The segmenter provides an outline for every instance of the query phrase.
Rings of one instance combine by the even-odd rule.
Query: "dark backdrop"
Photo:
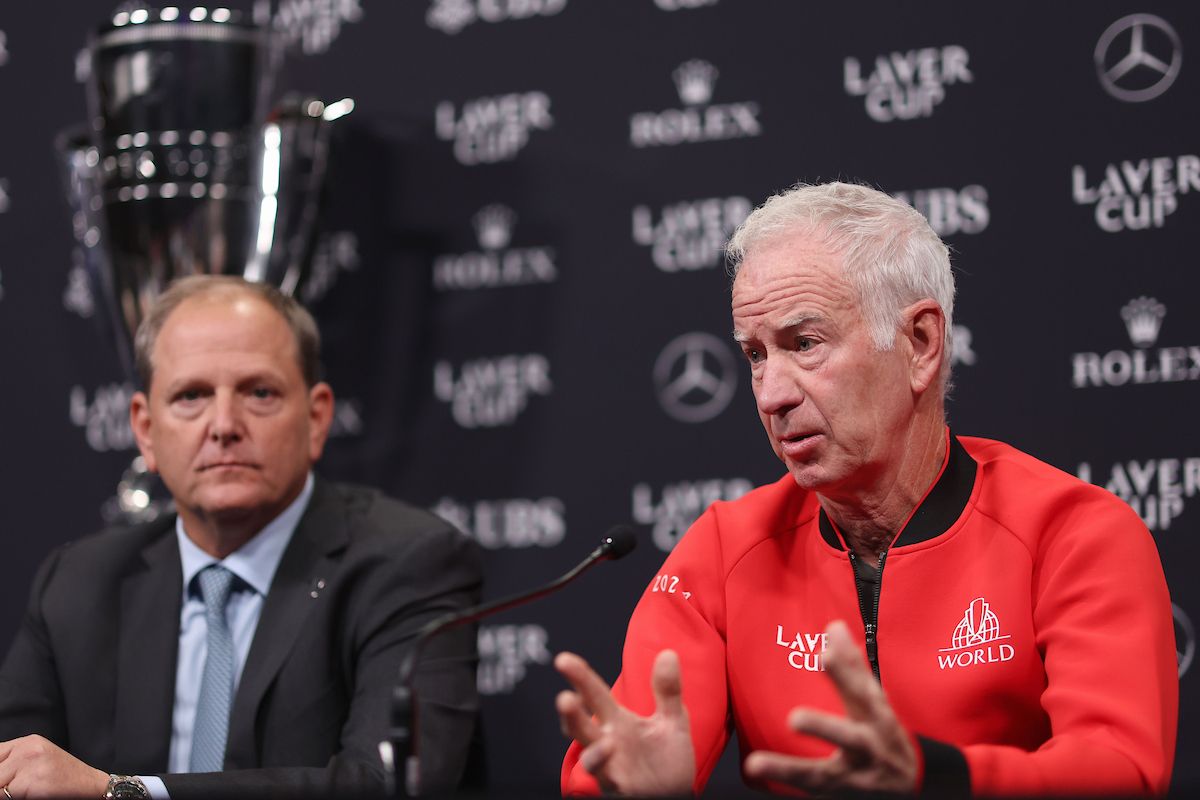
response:
[[[1176,786],[1200,788],[1200,702],[1190,665],[1200,596],[1186,566],[1198,556],[1200,446],[1194,422],[1200,366],[1195,233],[1200,222],[1196,46],[1200,44],[1200,6],[1181,2],[835,4],[748,0],[282,0],[276,18],[294,42],[281,87],[358,102],[338,133],[316,279],[304,291],[326,334],[326,373],[340,396],[337,429],[320,470],[327,476],[369,483],[443,513],[484,545],[491,597],[548,579],[584,555],[611,522],[634,520],[642,545],[629,560],[589,575],[558,599],[501,616],[480,631],[489,756],[497,786],[554,785],[563,747],[551,703],[560,684],[547,661],[557,649],[578,650],[612,678],[627,615],[666,551],[703,507],[781,474],[756,422],[748,381],[729,338],[728,283],[717,248],[754,202],[798,180],[862,179],[914,202],[952,245],[960,289],[952,423],[957,432],[1000,438],[1115,492],[1141,512],[1157,540],[1177,608],[1183,699]],[[88,32],[113,11],[109,2],[5,3],[0,12],[0,397],[4,584],[0,588],[0,640],[17,626],[35,565],[53,545],[95,529],[131,449],[126,386],[83,280],[52,150],[55,133],[86,118],[76,59]],[[1139,658],[1114,640],[1112,659]]]

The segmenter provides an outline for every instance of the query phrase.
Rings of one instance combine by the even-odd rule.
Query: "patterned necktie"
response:
[[[193,731],[193,737],[189,768],[191,772],[213,772],[222,770],[224,761],[233,688],[234,666],[234,647],[225,612],[235,576],[225,568],[215,564],[202,570],[198,575],[199,587],[205,604],[207,628],[207,650]]]

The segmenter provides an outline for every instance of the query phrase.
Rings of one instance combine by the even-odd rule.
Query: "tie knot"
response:
[[[217,564],[213,564],[200,571],[197,577],[199,588],[207,609],[220,612],[224,611],[226,605],[233,586],[234,574],[227,569]]]

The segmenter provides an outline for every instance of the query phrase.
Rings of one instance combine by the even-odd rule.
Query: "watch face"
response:
[[[140,779],[133,777],[120,777],[110,783],[110,789],[107,797],[117,800],[148,800],[150,796],[148,790]]]

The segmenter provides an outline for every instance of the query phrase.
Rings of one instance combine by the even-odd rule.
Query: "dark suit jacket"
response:
[[[377,747],[388,729],[391,693],[399,665],[415,631],[428,620],[478,602],[481,579],[480,557],[474,544],[437,517],[364,488],[330,484],[318,479],[309,505],[284,554],[265,602],[233,704],[224,773],[163,776],[172,798],[271,795],[340,796],[381,792],[384,780]],[[107,530],[56,550],[37,572],[28,612],[0,672],[0,741],[38,732],[96,768],[124,774],[162,774],[166,771],[171,728],[182,588],[180,559],[172,517],[139,527]],[[420,703],[419,744],[423,792],[452,790],[462,774],[477,715],[474,630],[466,627],[434,638],[425,649],[415,684]]]

